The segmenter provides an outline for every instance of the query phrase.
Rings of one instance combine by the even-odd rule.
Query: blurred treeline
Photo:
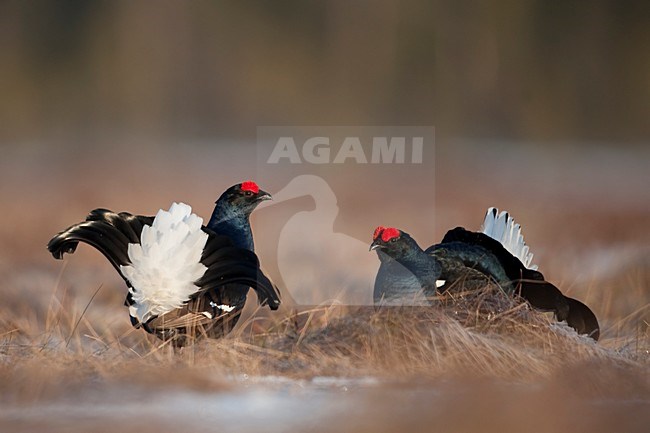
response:
[[[85,140],[106,136],[132,136],[159,139],[211,139],[217,137],[254,137],[257,125],[436,125],[437,135],[520,140],[642,142],[650,137],[650,2],[521,0],[485,1],[96,1],[5,1],[0,2],[0,144]]]

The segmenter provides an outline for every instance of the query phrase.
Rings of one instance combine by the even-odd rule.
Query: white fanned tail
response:
[[[143,323],[152,318],[166,313],[182,306],[198,288],[194,282],[201,278],[207,269],[200,261],[208,236],[201,228],[204,220],[191,212],[191,207],[183,203],[173,203],[169,211],[159,210],[151,226],[144,226],[141,235],[141,244],[131,243],[128,247],[128,255],[132,265],[121,266],[122,273],[131,283],[130,293],[134,302],[130,309],[131,315]]]
[[[520,225],[516,223],[512,217],[505,211],[499,213],[498,209],[492,207],[488,209],[481,229],[483,233],[500,242],[510,253],[518,258],[526,268],[536,270],[537,266],[532,264],[533,255],[530,251],[523,238]]]

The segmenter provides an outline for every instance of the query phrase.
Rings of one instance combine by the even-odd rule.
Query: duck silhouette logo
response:
[[[373,305],[373,284],[377,268],[377,260],[374,254],[369,253],[367,240],[363,241],[347,234],[335,231],[334,227],[339,211],[336,194],[329,184],[320,175],[304,174],[295,177],[283,188],[275,194],[273,202],[269,202],[265,207],[281,205],[287,201],[307,196],[313,200],[314,204],[313,208],[296,212],[286,221],[280,232],[277,253],[278,270],[284,282],[284,288],[298,304],[311,305],[330,303],[339,303],[349,305]]]

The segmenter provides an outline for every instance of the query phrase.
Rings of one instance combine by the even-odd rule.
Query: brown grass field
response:
[[[231,164],[220,163],[219,150],[197,151],[132,151],[147,164],[120,159],[121,152],[61,154],[54,149],[15,150],[1,161],[0,288],[0,432],[127,431],[343,431],[356,432],[425,431],[646,432],[650,423],[650,204],[647,150],[629,154],[596,149],[588,154],[518,150],[510,158],[495,158],[478,146],[469,150],[440,150],[435,173],[435,205],[403,221],[413,234],[434,232],[437,239],[456,224],[477,230],[486,207],[493,205],[509,209],[520,223],[543,274],[564,291],[592,307],[602,326],[598,344],[492,287],[440,299],[439,308],[380,311],[324,305],[307,310],[288,303],[276,314],[257,311],[251,298],[248,317],[231,335],[221,341],[202,341],[179,352],[131,326],[122,303],[126,292],[123,283],[99,253],[85,246],[61,262],[51,259],[44,246],[51,236],[99,206],[149,215],[176,199],[194,204],[194,211],[207,218],[220,191],[257,173],[245,163],[247,152],[230,149]],[[338,197],[343,211],[365,216],[351,231],[370,234],[380,211],[395,222],[401,210],[361,201],[357,207],[345,208],[346,196]],[[271,260],[268,251],[276,235],[264,232],[264,225],[276,227],[282,222],[271,210],[261,210],[252,219],[263,265]],[[263,188],[273,193],[283,185],[261,182]],[[390,179],[369,179],[389,191]],[[269,275],[277,279],[277,268],[268,263]],[[435,229],[426,229],[435,211]],[[412,202],[424,206],[415,193]]]

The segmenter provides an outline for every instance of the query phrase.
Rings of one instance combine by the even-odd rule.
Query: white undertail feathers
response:
[[[526,245],[521,232],[521,228],[506,211],[498,212],[498,209],[492,207],[487,210],[485,218],[481,229],[483,233],[498,241],[504,246],[506,250],[519,259],[526,268],[536,270],[537,266],[532,264],[533,254],[529,251],[529,247]]]
[[[191,212],[191,207],[183,203],[173,203],[169,211],[159,210],[151,226],[143,226],[140,244],[132,243],[128,245],[128,255],[132,265],[121,266],[121,271],[131,284],[130,292],[134,303],[130,308],[130,313],[141,322],[146,322],[153,317],[164,314],[182,306],[198,288],[194,282],[201,278],[207,269],[200,261],[208,236],[202,229],[203,219]]]

